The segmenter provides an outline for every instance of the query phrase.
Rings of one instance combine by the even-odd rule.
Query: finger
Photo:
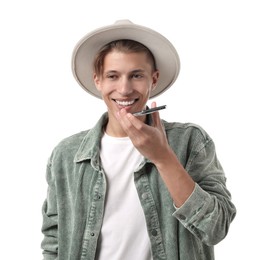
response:
[[[154,100],[151,104],[151,108],[153,108],[157,106],[156,102]]]
[[[160,116],[160,115],[159,111],[157,111],[153,113],[152,116],[154,124],[154,126],[160,128],[158,127],[162,127]],[[151,108],[153,108],[157,106],[156,102],[155,101],[151,103]]]
[[[124,109],[120,110],[118,118],[121,125],[123,129],[130,138],[133,136],[134,136],[138,135],[138,129],[142,127],[139,124],[143,123],[141,122],[131,114],[126,112],[126,111],[127,110]]]
[[[126,129],[130,124],[130,123],[127,119],[126,114],[127,116],[127,113],[125,109],[121,109],[118,113],[118,116],[119,122],[124,129]]]

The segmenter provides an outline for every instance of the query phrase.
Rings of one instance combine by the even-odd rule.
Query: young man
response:
[[[158,112],[147,115],[137,116],[133,113],[146,109],[148,99],[160,94],[173,84],[178,75],[180,64],[176,50],[168,40],[158,33],[148,28],[133,24],[129,21],[119,21],[113,25],[98,29],[85,36],[77,45],[73,54],[73,73],[80,85],[91,94],[103,99],[108,110],[100,119],[94,128],[67,138],[58,144],[50,157],[47,169],[47,180],[49,185],[47,198],[43,206],[43,225],[42,230],[45,236],[42,245],[44,259],[77,260],[139,259],[144,260],[155,259],[210,260],[214,259],[213,246],[225,238],[236,211],[226,186],[224,172],[217,158],[213,141],[203,129],[192,124],[169,123],[161,120]],[[156,103],[152,102],[151,106],[155,107]]]

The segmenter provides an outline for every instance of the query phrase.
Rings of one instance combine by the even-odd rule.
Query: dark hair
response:
[[[121,40],[112,41],[101,48],[94,58],[93,67],[94,72],[99,76],[103,73],[104,60],[106,55],[114,50],[116,50],[120,52],[129,53],[145,53],[152,66],[153,71],[157,71],[156,64],[156,63],[153,55],[149,49],[145,46],[137,41],[125,39],[121,39]]]

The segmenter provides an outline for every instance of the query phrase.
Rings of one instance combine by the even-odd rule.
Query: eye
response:
[[[109,80],[113,80],[117,79],[117,75],[112,73],[108,73],[110,74],[106,74],[106,78],[111,79]]]
[[[135,79],[139,79],[143,78],[143,74],[141,73],[135,73],[130,76]]]

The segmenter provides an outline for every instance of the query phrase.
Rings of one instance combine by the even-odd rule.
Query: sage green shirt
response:
[[[163,121],[169,144],[174,151],[181,163],[196,183],[194,191],[185,203],[179,208],[175,208],[171,197],[154,164],[145,158],[139,168],[134,174],[134,180],[144,213],[147,225],[148,235],[150,240],[153,259],[158,260],[162,259],[171,260],[214,260],[213,246],[222,240],[227,234],[230,225],[237,211],[231,201],[231,196],[226,186],[226,179],[222,168],[217,158],[213,141],[201,127],[191,124],[169,123]],[[55,148],[48,162],[47,171],[48,192],[43,207],[43,223],[42,230],[44,237],[42,243],[44,260],[94,260],[98,246],[99,236],[103,220],[103,216],[107,183],[100,159],[100,143],[103,133],[103,128],[107,120],[107,112],[101,118],[93,129],[79,133],[63,140]]]

